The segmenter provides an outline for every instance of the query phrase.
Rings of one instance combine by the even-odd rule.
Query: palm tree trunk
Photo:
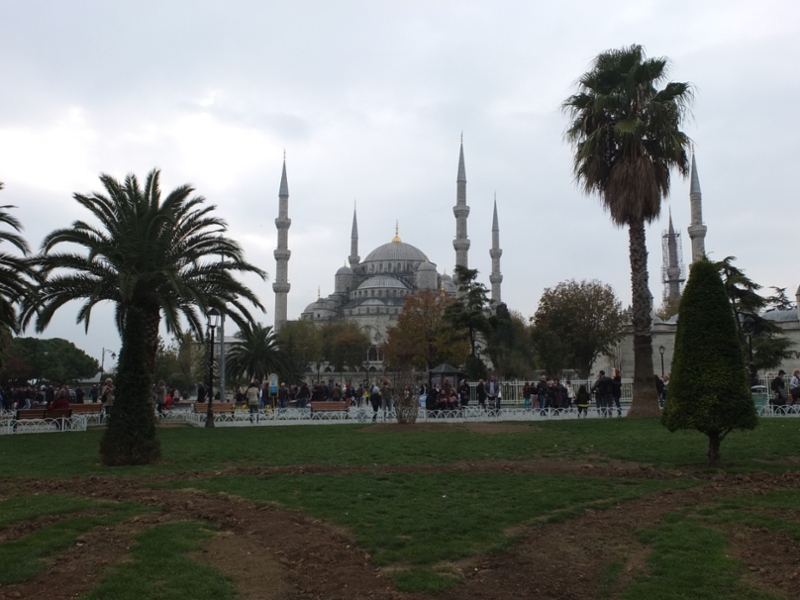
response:
[[[648,254],[646,244],[644,221],[629,222],[629,251],[631,267],[632,293],[632,320],[634,340],[634,369],[633,392],[631,407],[628,413],[628,417],[645,417],[660,416],[660,411],[655,386],[652,347],[651,325],[652,321],[652,296],[649,289],[649,277],[647,265]]]
[[[155,365],[158,348],[158,344],[160,320],[160,307],[156,306],[154,307],[148,307],[144,309],[144,316],[145,336],[147,355],[147,368],[152,378],[155,371]]]

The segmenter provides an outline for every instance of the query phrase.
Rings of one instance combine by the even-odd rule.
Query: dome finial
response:
[[[318,301],[321,297],[321,288],[322,287],[318,286]]]
[[[399,236],[399,221],[396,221],[395,235],[393,239],[392,238],[392,243],[401,243],[402,241],[400,237]]]

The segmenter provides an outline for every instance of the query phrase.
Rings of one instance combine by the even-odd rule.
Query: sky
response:
[[[12,205],[34,250],[48,232],[89,216],[71,196],[101,190],[98,174],[145,176],[154,167],[161,169],[164,192],[188,182],[217,209],[250,261],[268,272],[268,280],[246,279],[267,309],[255,318],[273,324],[277,194],[285,151],[290,197],[289,319],[297,319],[307,304],[333,291],[334,274],[349,254],[353,205],[357,202],[361,256],[392,239],[398,221],[401,239],[420,248],[441,271],[453,272],[458,148],[462,132],[468,185],[470,265],[489,286],[492,202],[496,193],[502,249],[503,301],[527,317],[533,315],[542,291],[565,280],[597,279],[611,285],[626,306],[631,302],[627,230],[613,227],[598,198],[584,195],[573,180],[571,147],[563,139],[568,120],[559,107],[600,52],[637,43],[650,55],[670,58],[670,80],[691,82],[696,96],[684,128],[694,142],[702,192],[707,252],[713,260],[732,255],[751,278],[765,286],[786,287],[792,297],[800,281],[795,265],[800,205],[792,186],[800,156],[797,99],[800,95],[800,3],[793,0],[543,2],[521,1],[157,1],[0,0],[0,182],[0,204]],[[688,181],[675,172],[661,219],[648,226],[650,286],[658,306],[663,292],[661,238],[670,211],[682,238],[683,261],[690,262]],[[67,338],[99,361],[104,349],[120,350],[111,306],[96,308],[88,332],[76,322],[78,302],[62,307],[42,336]]]

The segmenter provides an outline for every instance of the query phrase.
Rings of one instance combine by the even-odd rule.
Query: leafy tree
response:
[[[627,320],[619,300],[611,287],[596,280],[579,282],[570,280],[544,290],[533,318],[534,328],[533,333],[539,356],[545,366],[555,369],[549,372],[555,375],[568,366],[576,369],[581,378],[588,378],[593,364],[599,356],[608,352],[622,337]]]
[[[16,207],[8,205],[0,206],[0,224],[10,227],[13,231],[0,228],[0,244],[4,244],[0,252],[0,328],[15,332],[20,330],[16,306],[24,296],[32,294],[32,284],[37,277],[29,261],[26,257],[29,253],[29,247],[25,239],[19,235],[23,228],[20,222],[7,211]],[[17,256],[6,251],[8,245],[15,247],[23,256]],[[0,191],[4,184],[0,181]]]
[[[716,265],[706,260],[694,262],[681,300],[668,398],[663,411],[662,422],[671,432],[680,429],[695,429],[709,437],[708,457],[713,464],[721,460],[720,446],[725,437],[734,429],[753,429],[757,424],[757,416],[748,384],[743,355],[739,348],[736,320]]]
[[[398,368],[413,367],[419,369],[432,368],[442,363],[461,365],[464,361],[469,350],[466,340],[455,334],[445,319],[446,308],[456,303],[454,299],[431,290],[423,290],[405,297],[403,310],[399,316],[395,327],[389,328],[387,341],[382,348],[384,359],[388,368]]]
[[[774,292],[774,294],[766,298],[767,302],[767,312],[775,310],[796,310],[796,304],[790,300],[786,294],[786,287],[782,288],[774,286],[769,286]]]
[[[261,380],[265,379],[272,371],[283,377],[286,371],[285,358],[271,327],[258,324],[244,327],[236,334],[237,340],[231,344],[227,354],[226,371],[233,379],[244,377]]]
[[[498,375],[502,378],[530,379],[533,375],[534,359],[534,351],[531,339],[531,331],[524,318],[520,313],[509,311],[505,302],[497,305],[496,314],[489,318],[492,329],[486,350]]]
[[[795,344],[787,337],[782,334],[782,329],[772,321],[763,316],[763,312],[771,310],[785,310],[792,306],[785,294],[785,288],[770,288],[776,291],[772,296],[765,297],[758,293],[762,286],[754,282],[740,269],[733,264],[735,257],[729,256],[715,264],[722,278],[726,292],[736,317],[739,341],[743,355],[749,357],[751,342],[753,353],[753,369],[769,369],[779,367],[783,362],[797,357],[798,353],[793,350]]]
[[[456,335],[463,335],[469,340],[471,357],[477,358],[477,342],[479,334],[488,335],[491,331],[491,326],[488,315],[489,310],[488,289],[482,284],[477,282],[478,270],[465,268],[461,265],[456,265],[454,278],[458,285],[458,296],[456,301],[446,307],[444,318]]]
[[[164,380],[168,386],[173,386],[181,391],[194,389],[197,383],[204,380],[207,375],[208,361],[206,343],[202,340],[198,340],[192,332],[187,331],[175,337],[169,345],[160,344],[156,359],[156,370],[153,378],[155,381]]]
[[[682,175],[688,174],[688,136],[679,129],[694,92],[688,83],[669,82],[661,90],[656,87],[666,79],[668,62],[666,58],[646,58],[642,46],[634,45],[617,50],[609,50],[597,56],[591,69],[580,77],[577,92],[562,104],[572,120],[565,135],[575,149],[573,169],[577,180],[587,194],[597,193],[615,225],[628,228],[632,289],[632,321],[634,340],[634,377],[632,405],[628,416],[656,416],[659,410],[654,381],[651,327],[652,299],[649,287],[645,225],[659,217],[662,199],[668,195],[670,187],[670,169],[677,168]]]
[[[345,365],[356,371],[366,359],[368,351],[372,344],[367,335],[361,330],[357,324],[347,321],[335,321],[324,324],[320,330],[322,355],[323,359],[328,361],[334,370],[340,372],[345,370]]]
[[[2,377],[4,381],[12,380],[22,382],[30,379],[67,382],[91,378],[98,373],[100,366],[97,360],[90,356],[70,342],[61,338],[42,339],[27,337],[17,337],[12,340],[9,352],[9,363],[3,368]]]
[[[276,338],[284,354],[288,372],[286,376],[287,380],[297,384],[304,374],[311,369],[311,365],[321,357],[321,341],[320,330],[310,321],[306,320],[288,321]]]
[[[143,187],[132,173],[122,183],[105,174],[99,176],[107,194],[74,195],[75,200],[93,215],[95,224],[78,220],[69,228],[53,231],[43,241],[41,254],[35,259],[44,280],[35,297],[30,297],[24,307],[24,323],[36,316],[36,330],[42,331],[60,307],[76,299],[83,300],[77,319],[88,328],[93,307],[108,300],[116,305],[116,321],[122,340],[121,355],[128,355],[127,363],[120,359],[118,380],[128,381],[141,370],[132,357],[140,358],[139,348],[126,348],[132,340],[143,345],[144,383],[137,380],[131,389],[139,391],[139,407],[125,408],[128,418],[146,418],[142,423],[130,422],[108,430],[120,433],[126,427],[131,428],[120,444],[106,443],[102,459],[111,465],[152,455],[150,442],[144,438],[140,450],[128,449],[124,440],[136,440],[138,433],[149,428],[146,413],[152,409],[148,382],[155,368],[159,326],[163,316],[169,333],[178,334],[183,330],[181,316],[199,337],[203,335],[204,312],[213,307],[230,316],[241,328],[252,321],[243,299],[263,309],[255,294],[234,277],[241,273],[253,273],[265,277],[262,271],[245,261],[242,250],[236,242],[224,236],[225,222],[213,214],[215,206],[203,206],[204,198],[192,195],[194,191],[189,185],[180,186],[162,199],[159,183],[160,172],[154,169],[147,177]],[[84,251],[57,251],[64,243]],[[143,330],[134,332],[132,320]],[[135,319],[127,319],[130,312],[135,312]],[[112,456],[116,448],[123,454]]]

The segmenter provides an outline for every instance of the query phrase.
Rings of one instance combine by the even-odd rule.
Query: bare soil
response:
[[[210,476],[196,473],[142,478],[76,478],[49,481],[33,480],[0,482],[0,497],[36,493],[66,493],[95,498],[132,501],[161,508],[161,512],[142,515],[118,526],[100,528],[84,535],[80,542],[51,562],[47,570],[29,582],[0,588],[0,599],[15,598],[58,600],[80,596],[96,586],[108,565],[127,558],[132,538],[145,528],[164,521],[193,519],[213,522],[220,530],[194,558],[214,565],[233,579],[244,599],[410,599],[430,596],[396,593],[386,572],[374,568],[367,553],[356,546],[350,533],[303,514],[192,490],[154,490],[145,486],[158,480]],[[464,581],[437,597],[447,600],[466,600],[496,598],[587,599],[606,591],[612,598],[645,567],[648,549],[636,539],[636,529],[654,525],[669,511],[709,503],[721,495],[754,494],[800,486],[800,473],[788,472],[783,474],[701,475],[702,485],[687,490],[668,490],[603,510],[589,510],[566,522],[514,529],[518,541],[504,553],[480,556],[450,566]],[[369,469],[313,466],[260,469],[229,469],[216,474],[275,473],[384,472],[491,471],[661,478],[688,477],[684,474],[619,463],[598,464],[566,461],[534,461],[526,462],[467,462],[454,465],[395,466]],[[752,585],[799,599],[800,547],[789,537],[764,530],[748,530],[734,536],[730,552],[748,563]],[[624,565],[616,588],[601,591],[602,572],[615,559]],[[21,535],[24,529],[5,530],[6,540]],[[800,521],[800,513],[785,516]]]

